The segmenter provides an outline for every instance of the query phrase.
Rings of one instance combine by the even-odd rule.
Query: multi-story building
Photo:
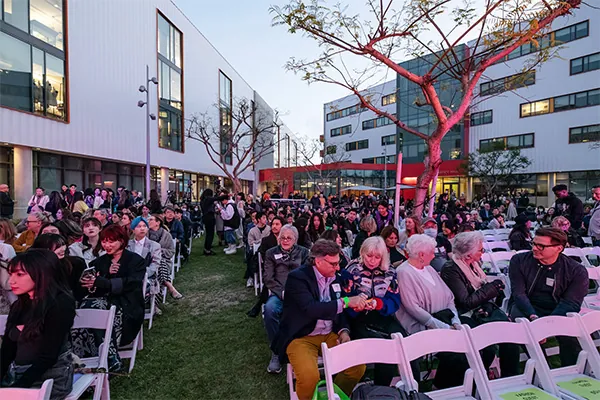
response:
[[[442,163],[436,192],[449,191],[466,194],[469,199],[481,190],[478,181],[460,175],[459,166],[468,153],[502,143],[508,148],[518,147],[534,162],[524,171],[526,182],[517,190],[527,190],[535,203],[545,205],[553,204],[554,198],[550,189],[556,184],[565,182],[580,198],[588,198],[592,186],[600,183],[600,148],[591,144],[600,142],[600,61],[600,14],[583,4],[582,9],[574,11],[571,16],[557,19],[552,26],[552,31],[540,41],[540,46],[549,46],[558,51],[557,55],[537,66],[517,86],[508,84],[513,76],[522,72],[529,57],[535,50],[529,43],[511,53],[506,59],[488,68],[476,91],[476,96],[465,123],[456,125],[445,137],[442,143]],[[384,156],[390,164],[388,174],[395,170],[395,153],[401,150],[403,154],[402,183],[414,184],[418,175],[423,171],[425,144],[423,140],[399,129],[385,118],[377,118],[372,111],[359,107],[356,96],[350,95],[324,105],[324,162],[347,161],[354,163],[384,163]],[[435,125],[428,110],[415,104],[422,92],[403,78],[399,77],[395,80],[364,90],[374,105],[387,112],[394,113],[406,124],[424,133],[431,134]],[[460,88],[452,79],[441,76],[438,91],[443,104],[453,107],[463,98]],[[401,62],[402,67],[421,75],[430,65],[426,57]],[[463,54],[468,46],[462,45],[456,50]]]
[[[187,121],[194,115],[208,113],[218,125],[216,130],[230,128],[232,110],[239,99],[254,101],[262,107],[270,108],[234,68],[228,63],[171,0],[109,2],[105,1],[35,0],[3,0],[0,13],[0,181],[9,183],[19,212],[23,212],[35,186],[43,186],[48,192],[74,182],[81,188],[126,186],[131,189],[145,191],[146,133],[147,109],[136,104],[146,96],[137,89],[144,84],[150,91],[149,111],[157,118],[149,121],[152,188],[157,188],[165,198],[169,189],[180,194],[189,192],[195,201],[205,187],[212,187],[218,178],[227,186],[223,173],[209,158],[203,144],[186,136]],[[257,172],[249,169],[240,175],[245,191],[252,191]],[[272,154],[262,161],[260,168],[273,167]],[[157,77],[157,85],[146,81],[146,65],[151,77]],[[229,155],[224,154],[226,161],[232,163]]]

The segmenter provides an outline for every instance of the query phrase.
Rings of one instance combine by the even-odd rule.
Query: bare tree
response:
[[[425,141],[428,159],[423,173],[418,177],[414,213],[420,214],[426,199],[428,186],[442,163],[441,141],[452,128],[463,121],[477,93],[477,86],[488,67],[505,59],[512,52],[527,44],[533,48],[532,62],[527,63],[518,79],[526,79],[528,70],[549,58],[556,43],[548,43],[543,37],[555,19],[570,14],[571,10],[580,6],[582,0],[482,0],[485,4],[482,10],[475,9],[469,0],[366,0],[370,15],[353,15],[340,3],[329,7],[324,0],[292,0],[284,7],[273,6],[270,11],[274,14],[274,25],[285,25],[290,33],[301,33],[317,42],[322,52],[312,60],[290,59],[287,68],[298,73],[309,83],[320,82],[341,86],[351,91],[358,99],[361,107],[388,118],[401,129]],[[393,114],[383,111],[363,89],[382,70],[390,71],[420,90],[421,96],[413,104],[429,111],[434,122],[431,133],[410,125]],[[459,83],[461,99],[453,99],[452,104],[445,104],[440,95],[440,78],[449,76]],[[396,60],[407,55],[420,58],[431,66],[424,74],[417,74],[398,64]],[[364,69],[348,68],[346,56],[356,56],[369,63]],[[470,35],[478,38],[466,54],[460,54],[458,47]],[[435,34],[438,40],[426,41],[427,34]],[[444,20],[452,25],[451,29],[441,29]],[[510,89],[514,82],[504,82],[504,89]]]
[[[528,157],[521,155],[521,149],[505,149],[503,143],[495,144],[490,150],[478,151],[469,154],[467,160],[461,165],[461,169],[468,175],[474,178],[478,178],[484,188],[485,194],[489,196],[495,193],[501,187],[514,187],[526,180],[527,176],[521,174],[532,162]]]
[[[322,144],[318,139],[302,138],[298,143],[297,149],[298,153],[298,164],[303,167],[308,176],[316,185],[316,190],[323,192],[325,187],[325,182],[332,178],[337,177],[340,170],[336,168],[336,164],[349,161],[350,156],[341,145],[331,145],[324,149]],[[322,150],[324,155],[319,154]]]
[[[207,112],[193,116],[187,121],[186,134],[187,139],[199,141],[203,144],[211,161],[233,182],[235,191],[240,192],[242,188],[239,176],[247,170],[253,170],[258,161],[267,155],[272,154],[277,143],[274,134],[277,117],[262,110],[253,101],[246,99],[235,100],[232,111],[216,104],[214,107],[218,110],[219,119],[215,121],[212,116],[214,113]]]

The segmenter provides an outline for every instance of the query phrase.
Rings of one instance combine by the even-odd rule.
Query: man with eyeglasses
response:
[[[278,239],[278,246],[272,248],[267,251],[265,255],[264,268],[264,284],[271,294],[265,304],[264,317],[265,324],[270,346],[273,342],[279,329],[279,323],[283,308],[284,290],[288,274],[295,269],[306,263],[309,255],[309,250],[296,244],[298,237],[298,232],[295,226],[289,225],[284,225],[281,229]],[[268,373],[281,373],[281,366],[278,355],[274,351],[267,369]]]
[[[12,244],[14,251],[18,253],[23,252],[29,249],[38,235],[43,224],[43,223],[48,221],[47,215],[41,212],[33,212],[27,216],[26,223],[27,230],[20,235]]]
[[[344,314],[344,309],[349,308],[362,312],[366,304],[366,298],[362,295],[347,298],[342,291],[337,275],[340,259],[340,248],[335,242],[319,238],[311,248],[309,263],[291,272],[287,278],[281,323],[278,335],[272,347],[275,352],[279,354],[281,363],[289,360],[296,376],[296,392],[300,400],[310,399],[320,378],[318,367],[318,356],[323,342],[330,348],[350,340],[348,323]],[[365,366],[359,365],[347,369],[337,374],[335,382],[341,389],[349,395],[356,384],[364,374]]]
[[[532,321],[541,317],[552,315],[564,316],[570,312],[579,312],[584,298],[588,292],[588,275],[584,266],[562,253],[567,243],[567,236],[565,232],[556,228],[539,228],[532,242],[532,251],[518,254],[512,257],[509,267],[509,275],[512,292],[510,314],[512,318],[525,317]],[[576,338],[558,337],[562,367],[575,364],[579,351],[579,346]]]

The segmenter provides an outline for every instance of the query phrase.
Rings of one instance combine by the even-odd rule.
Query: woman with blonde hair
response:
[[[552,220],[551,227],[559,229],[565,232],[568,240],[567,247],[577,247],[581,248],[586,246],[581,236],[572,228],[570,221],[566,217],[562,216],[558,216]]]
[[[404,250],[407,242],[410,237],[415,234],[423,234],[424,232],[420,221],[417,217],[413,216],[408,216],[404,221],[405,225],[405,229],[399,232],[399,236],[398,245],[400,249]]]
[[[11,220],[4,218],[0,218],[0,241],[7,244],[12,245],[12,244],[16,238],[17,232],[15,227]]]
[[[356,238],[352,247],[352,258],[354,259],[358,258],[362,244],[367,238],[374,234],[377,230],[377,225],[375,219],[369,215],[364,217],[360,220],[359,227],[359,232]]]
[[[394,315],[400,306],[400,298],[397,287],[397,282],[395,270],[391,268],[388,250],[384,238],[376,236],[365,239],[360,248],[360,259],[353,262],[342,272],[342,280],[345,296],[363,296],[368,300],[365,309],[346,309],[350,324],[353,338],[391,338],[391,334],[395,332],[406,333]],[[396,365],[376,364],[374,381],[376,385],[389,386],[393,377],[399,373]]]

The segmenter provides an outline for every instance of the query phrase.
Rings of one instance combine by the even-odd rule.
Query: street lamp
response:
[[[149,78],[149,68],[147,64],[146,69],[146,83],[148,86],[141,85],[138,90],[142,93],[146,92],[146,101],[139,100],[137,104],[140,108],[146,106],[147,115],[146,118],[146,176],[145,174],[146,182],[146,201],[148,201],[150,197],[150,129],[149,120],[156,120],[156,114],[150,113],[149,106],[149,84],[152,83],[156,85],[158,84],[158,79],[155,77]]]

